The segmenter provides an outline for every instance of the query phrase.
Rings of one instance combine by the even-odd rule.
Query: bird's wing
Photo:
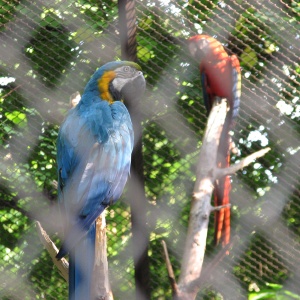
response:
[[[78,111],[73,111],[61,128],[57,145],[58,149],[58,167],[60,176],[60,198],[63,203],[68,218],[67,223],[72,224],[72,228],[67,229],[67,234],[61,255],[63,255],[79,241],[95,220],[110,203],[115,201],[120,197],[129,173],[131,157],[131,153],[133,146],[133,133],[131,121],[128,112],[123,103],[119,102],[110,105],[105,102],[99,102],[96,106],[92,108],[83,115]],[[104,127],[104,124],[110,125]]]

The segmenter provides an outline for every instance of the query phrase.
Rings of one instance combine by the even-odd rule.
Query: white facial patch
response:
[[[113,80],[112,82],[113,86],[116,90],[120,92],[125,85],[129,82],[133,80],[137,77],[143,74],[141,73],[143,72],[136,70],[136,69],[129,66],[122,66],[122,67],[115,69],[116,76]]]
[[[127,81],[130,79],[126,78],[121,78],[117,77],[113,79],[112,83],[115,89],[120,92],[125,85],[125,84],[129,82]]]

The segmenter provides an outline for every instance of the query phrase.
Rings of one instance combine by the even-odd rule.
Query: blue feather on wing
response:
[[[63,246],[63,251],[57,256],[60,258],[66,254],[67,248],[72,248],[79,241],[102,211],[110,204],[116,201],[120,197],[128,176],[130,168],[131,154],[133,147],[133,132],[132,125],[129,114],[123,103],[118,101],[110,105],[106,102],[99,102],[93,107],[89,106],[87,113],[79,114],[80,106],[76,107],[71,113],[67,121],[61,128],[58,141],[58,150],[61,154],[58,163],[58,168],[60,171],[60,177],[64,188],[61,193],[60,197],[64,204],[64,208],[68,214],[69,222],[73,223],[72,230],[68,232],[65,241],[67,247]]]

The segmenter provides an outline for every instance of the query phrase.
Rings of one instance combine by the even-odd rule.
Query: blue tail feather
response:
[[[69,300],[84,300],[91,299],[92,288],[91,284],[92,280],[91,280],[93,272],[94,267],[95,255],[95,243],[96,233],[95,222],[90,228],[88,232],[76,245],[70,252],[69,269]]]

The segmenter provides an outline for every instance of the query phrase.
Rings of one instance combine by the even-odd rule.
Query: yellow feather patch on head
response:
[[[104,100],[108,101],[109,103],[113,103],[113,99],[112,96],[109,91],[109,85],[112,80],[116,77],[116,73],[113,71],[106,71],[98,81],[98,85],[100,93],[101,98]]]

